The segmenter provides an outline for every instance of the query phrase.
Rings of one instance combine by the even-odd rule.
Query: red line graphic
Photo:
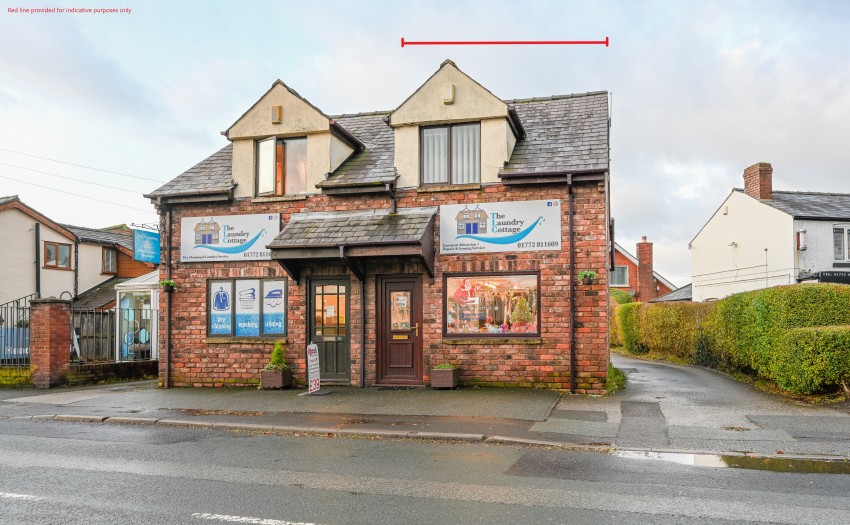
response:
[[[433,46],[444,45],[603,45],[609,48],[609,37],[606,36],[604,40],[592,40],[558,41],[552,40],[548,41],[544,40],[538,41],[406,41],[402,36],[401,41],[401,47],[416,45],[429,45]]]

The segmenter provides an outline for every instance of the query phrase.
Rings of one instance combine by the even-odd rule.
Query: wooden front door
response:
[[[350,358],[348,308],[348,295],[349,281],[345,279],[311,279],[309,289],[308,329],[307,340],[318,345],[321,381],[350,384]]]
[[[377,331],[378,335],[377,356],[377,384],[396,385],[422,385],[423,360],[422,355],[422,308],[421,277],[378,277]]]

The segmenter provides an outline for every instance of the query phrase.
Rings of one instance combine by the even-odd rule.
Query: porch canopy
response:
[[[340,259],[361,282],[365,273],[365,260],[371,258],[414,256],[421,260],[428,274],[434,277],[434,231],[436,207],[401,208],[395,214],[387,210],[300,213],[291,215],[290,221],[268,246],[271,251],[271,258],[279,263],[294,281],[298,281],[301,269],[307,263]]]

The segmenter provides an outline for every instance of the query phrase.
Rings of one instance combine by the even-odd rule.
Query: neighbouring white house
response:
[[[95,229],[59,224],[25,204],[16,196],[0,197],[0,268],[4,269],[0,277],[0,305],[28,297],[58,297],[76,300],[84,293],[113,278],[133,278],[149,273],[156,267],[152,264],[135,261],[133,257],[133,232],[125,226],[101,229]],[[110,302],[114,301],[114,289],[108,293]]]
[[[850,194],[788,191],[772,191],[772,166],[768,163],[759,163],[744,169],[744,189],[735,188],[689,244],[692,264],[692,295],[694,302],[718,299],[740,292],[813,280],[850,283]]]

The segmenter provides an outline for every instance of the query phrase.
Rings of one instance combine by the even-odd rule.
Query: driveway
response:
[[[850,417],[844,411],[829,407],[816,407],[776,397],[710,370],[640,360],[612,354],[612,364],[627,374],[628,382],[625,390],[606,398],[581,398],[577,396],[564,396],[549,421],[563,413],[566,417],[604,413],[604,423],[618,427],[612,444],[621,448],[640,448],[718,452],[726,451],[812,455],[850,456]]]

